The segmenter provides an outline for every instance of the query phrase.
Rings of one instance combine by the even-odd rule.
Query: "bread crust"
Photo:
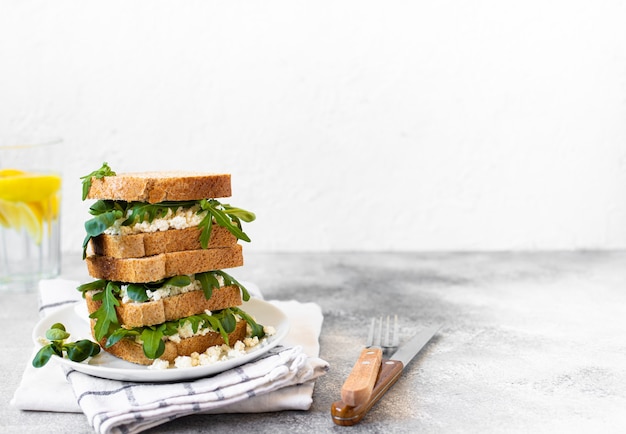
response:
[[[117,313],[119,323],[126,328],[133,328],[154,325],[202,313],[207,310],[212,311],[224,309],[242,304],[241,291],[239,287],[232,285],[213,290],[211,297],[207,301],[202,290],[192,291],[154,301],[138,303],[134,302],[122,303],[115,308]],[[90,314],[98,310],[103,302],[93,300],[93,293],[87,292],[85,296],[86,304]]]
[[[99,179],[92,177],[90,190],[87,195],[87,199],[135,201],[153,203],[157,203],[165,201],[181,201],[231,197],[231,175],[210,173],[173,171],[174,172],[144,172],[120,174],[113,176],[106,176]]]
[[[141,283],[157,281],[166,278],[181,275],[186,275],[227,268],[243,266],[243,257],[241,245],[237,244],[231,247],[191,250],[165,253],[141,258],[116,258],[94,254],[86,257],[88,272],[93,278],[132,283]]]
[[[224,340],[219,332],[210,332],[202,336],[195,336],[183,339],[178,343],[171,341],[165,341],[165,351],[158,359],[166,360],[171,363],[179,356],[188,356],[195,352],[202,353],[211,346],[224,344]],[[143,351],[142,345],[129,338],[124,338],[109,348],[105,348],[106,338],[99,342],[103,350],[117,357],[130,362],[143,365],[151,365],[154,361],[146,357]],[[232,346],[236,341],[245,339],[247,327],[247,322],[242,320],[238,322],[234,331],[228,335],[229,339],[229,344]],[[93,319],[92,321],[92,331],[93,329]]]
[[[108,256],[115,258],[137,258],[178,251],[201,249],[200,238],[201,230],[196,227],[184,229],[171,229],[164,231],[126,235],[109,235],[103,234],[91,239],[91,248],[96,255]],[[224,227],[214,224],[212,228],[208,248],[231,247],[237,243],[237,238]]]

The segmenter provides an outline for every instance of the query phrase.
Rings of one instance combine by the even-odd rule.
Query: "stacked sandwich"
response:
[[[217,199],[231,196],[230,175],[180,172],[160,172],[116,174],[105,162],[102,167],[83,178],[83,199],[97,200],[90,208],[91,219],[84,224],[87,234],[83,246],[83,255],[90,275],[97,280],[80,286],[90,314],[93,336],[105,351],[130,362],[147,365],[157,360],[173,363],[177,357],[200,353],[216,345],[233,345],[238,341],[262,338],[265,331],[239,306],[250,297],[245,288],[224,270],[243,265],[242,247],[237,240],[250,241],[241,224],[255,219],[253,213],[221,203]]]

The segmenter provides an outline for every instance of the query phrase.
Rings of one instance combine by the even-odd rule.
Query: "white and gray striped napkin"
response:
[[[281,346],[273,349],[263,358],[208,378],[178,383],[136,383],[96,378],[73,370],[64,371],[58,364],[51,363],[37,370],[28,364],[11,404],[23,410],[83,412],[96,432],[101,433],[129,432],[136,433],[183,416],[200,413],[237,413],[291,410],[307,410],[311,406],[314,381],[328,370],[328,363],[319,358],[319,336],[323,319],[320,307],[316,304],[291,301],[270,301],[288,316],[292,328]],[[40,288],[40,313],[44,316],[65,305],[80,300],[80,294],[76,291],[77,281],[57,280],[42,281]],[[248,284],[247,288],[253,296],[262,297],[255,285]]]

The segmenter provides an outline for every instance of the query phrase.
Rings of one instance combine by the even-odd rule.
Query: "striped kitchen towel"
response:
[[[289,333],[280,346],[273,349],[260,359],[208,378],[176,383],[139,383],[102,379],[69,369],[64,371],[57,363],[49,363],[42,368],[26,367],[21,383],[12,400],[12,406],[25,410],[83,412],[97,433],[138,432],[189,414],[265,412],[285,410],[307,410],[311,406],[314,381],[328,370],[328,363],[319,358],[319,336],[323,319],[320,307],[313,303],[303,303],[292,301],[270,301],[288,316],[290,323]],[[40,312],[43,317],[70,303],[82,302],[76,288],[78,282],[55,279],[40,282]],[[252,296],[263,298],[255,284],[245,284]]]
[[[95,431],[99,433],[135,433],[187,415],[209,412],[222,412],[227,405],[231,411],[241,412],[237,404],[245,404],[246,411],[255,412],[268,404],[264,396],[290,386],[295,386],[282,401],[290,401],[290,407],[297,403],[304,409],[310,406],[309,394],[303,395],[297,386],[314,380],[325,373],[327,364],[319,359],[311,358],[304,354],[300,346],[274,349],[274,353],[262,359],[224,372],[213,377],[179,383],[147,384],[100,379],[72,370],[67,371],[67,379],[72,385],[79,404]],[[262,398],[254,403],[255,396]],[[273,410],[282,410],[275,405]]]

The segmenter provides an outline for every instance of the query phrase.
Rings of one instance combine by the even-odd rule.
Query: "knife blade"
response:
[[[403,345],[392,355],[390,359],[383,359],[377,379],[372,391],[370,399],[362,404],[357,406],[351,406],[340,400],[335,402],[331,406],[331,416],[335,424],[345,426],[350,426],[358,423],[365,415],[382,397],[386,392],[399,378],[403,370],[411,361],[424,347],[428,343],[441,327],[441,325],[437,325],[426,329],[420,332]]]

